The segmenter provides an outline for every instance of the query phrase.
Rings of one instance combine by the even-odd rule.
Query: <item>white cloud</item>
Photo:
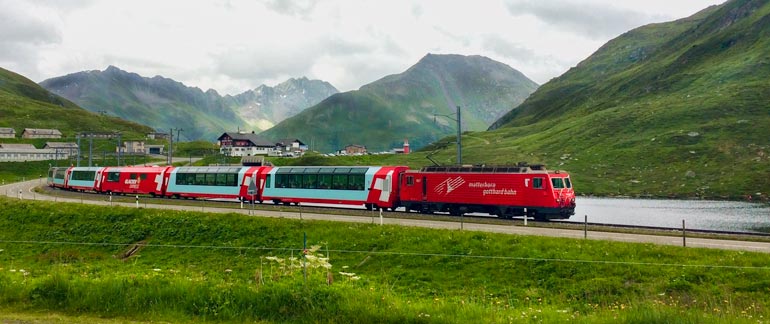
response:
[[[558,0],[541,1],[511,0],[472,2],[433,0],[350,1],[334,0],[227,0],[205,1],[163,0],[104,1],[94,0],[66,1],[41,0],[23,1],[0,0],[0,65],[37,81],[83,70],[103,69],[110,64],[146,76],[162,75],[205,90],[212,88],[223,94],[236,94],[263,84],[273,85],[292,77],[304,76],[328,81],[343,91],[354,89],[390,74],[402,72],[429,52],[487,56],[518,69],[540,84],[558,75],[589,55],[613,36],[643,24],[685,17],[721,0],[662,1]]]

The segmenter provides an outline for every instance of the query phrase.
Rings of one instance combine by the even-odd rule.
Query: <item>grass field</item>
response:
[[[127,208],[104,208],[72,204],[20,201],[2,198],[3,208],[0,212],[0,302],[3,314],[17,314],[0,319],[29,321],[52,316],[67,318],[66,322],[91,321],[168,321],[172,322],[429,323],[579,322],[698,323],[711,322],[762,323],[769,316],[770,258],[766,254],[581,240],[505,235],[454,230],[433,230],[387,226],[247,217],[235,214],[220,215]]]

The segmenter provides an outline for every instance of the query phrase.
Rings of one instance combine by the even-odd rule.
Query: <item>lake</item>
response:
[[[688,229],[699,229],[750,232],[770,232],[770,208],[767,204],[731,201],[685,200],[633,199],[581,197],[577,197],[575,214],[568,221],[584,222],[584,215],[588,215],[588,222],[615,224],[681,228],[683,219]]]

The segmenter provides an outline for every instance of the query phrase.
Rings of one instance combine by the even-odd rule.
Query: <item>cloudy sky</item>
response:
[[[289,78],[302,76],[328,81],[342,91],[353,90],[387,75],[402,72],[428,53],[483,55],[511,66],[541,84],[561,74],[588,56],[609,40],[628,30],[648,23],[669,21],[685,17],[724,0],[368,0],[132,0],[128,1],[86,0],[0,0],[0,66],[26,76],[37,82],[50,78],[84,70],[104,70],[109,64],[148,77],[162,75],[205,90],[211,88],[223,94],[237,94],[264,84],[272,86]]]

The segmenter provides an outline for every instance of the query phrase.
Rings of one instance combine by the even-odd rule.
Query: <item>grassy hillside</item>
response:
[[[111,66],[103,71],[92,71],[76,73],[43,81],[41,85],[47,89],[73,101],[92,111],[104,111],[110,114],[151,126],[156,129],[168,132],[170,128],[183,128],[181,136],[186,139],[195,140],[200,139],[213,141],[226,130],[236,129],[248,125],[231,108],[227,107],[215,91],[204,92],[197,88],[188,87],[181,83],[162,77],[146,78]]]
[[[429,54],[404,73],[389,76],[363,87],[359,90],[334,95],[316,105],[262,133],[266,138],[299,138],[321,153],[341,149],[350,144],[365,145],[371,151],[382,151],[401,146],[405,137],[414,148],[426,145],[442,137],[456,132],[455,116],[444,117],[435,115],[454,115],[458,105],[462,108],[463,130],[483,130],[505,112],[514,107],[538,86],[519,72],[506,65],[481,56],[435,55]]]
[[[142,125],[116,118],[93,113],[85,110],[65,99],[49,92],[27,78],[7,70],[0,68],[0,127],[11,127],[15,129],[19,138],[24,128],[50,128],[59,129],[68,140],[73,140],[76,133],[85,131],[106,132],[120,132],[129,138],[142,138],[153,129]],[[3,142],[18,142],[18,141],[2,139]],[[42,149],[42,144],[37,146]]]
[[[12,200],[0,197],[4,208],[0,212],[0,301],[3,313],[44,314],[59,313],[69,316],[96,316],[123,321],[306,323],[451,323],[554,322],[605,323],[627,322],[752,323],[770,316],[767,273],[770,264],[766,256],[754,253],[597,241],[507,235],[475,232],[251,217],[233,214],[224,215]],[[309,254],[306,280],[300,259],[306,234]]]
[[[468,163],[509,163],[519,161],[539,162],[573,172],[577,191],[581,194],[743,198],[749,195],[766,197],[770,190],[770,78],[770,3],[762,1],[732,0],[718,7],[709,8],[689,18],[673,22],[644,26],[628,32],[609,42],[590,57],[563,75],[542,86],[521,105],[494,124],[491,132],[469,134],[463,143]],[[438,155],[443,163],[453,161],[453,145]]]

